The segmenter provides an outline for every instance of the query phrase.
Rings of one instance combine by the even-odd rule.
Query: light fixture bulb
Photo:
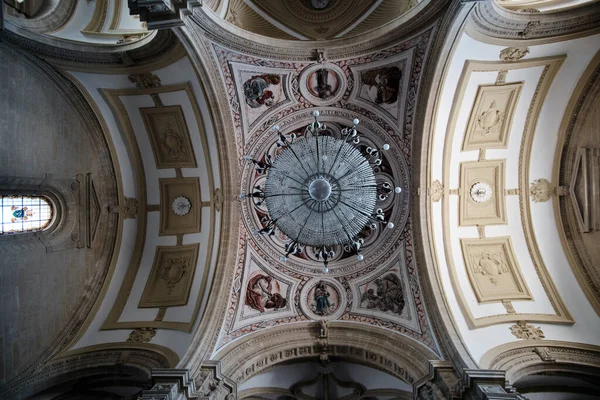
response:
[[[320,114],[320,112],[316,110],[312,112],[312,114],[314,117],[318,117]]]
[[[354,125],[358,125],[360,121],[359,119],[354,119],[353,122]]]
[[[324,267],[323,269],[323,273],[328,273],[329,272],[329,268],[328,267]]]
[[[358,261],[362,261],[364,260],[364,256],[362,254],[358,254],[360,255],[357,255],[357,259]]]
[[[241,199],[245,199],[246,198],[246,194],[243,193],[239,195],[240,200]]]
[[[287,261],[287,257],[285,256],[281,256],[280,259],[281,262],[286,263]]]
[[[386,151],[390,149],[390,145],[388,144],[384,144],[383,146],[383,150],[384,150]]]
[[[244,155],[243,158],[245,161],[252,161],[252,157],[248,155]]]
[[[395,193],[399,194],[400,192],[401,194],[402,189],[401,187],[397,187],[394,189]]]
[[[279,125],[275,125],[273,128],[273,130],[277,131],[281,130],[280,129]]]
[[[391,222],[390,221],[387,225],[388,230],[389,229],[393,229],[394,228],[394,224]]]

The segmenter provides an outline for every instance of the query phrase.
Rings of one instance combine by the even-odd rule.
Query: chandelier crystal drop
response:
[[[394,224],[385,220],[383,210],[377,207],[377,202],[386,200],[389,196],[401,193],[401,187],[395,187],[389,182],[377,183],[373,169],[382,164],[382,151],[374,147],[358,147],[360,139],[356,128],[360,121],[354,118],[352,127],[342,129],[342,139],[325,135],[326,125],[318,121],[319,111],[313,111],[314,121],[305,127],[303,137],[297,138],[295,134],[285,136],[276,124],[274,128],[277,145],[281,150],[275,159],[267,154],[259,160],[244,155],[245,160],[253,165],[258,174],[267,174],[264,186],[256,186],[251,193],[241,194],[239,199],[252,199],[257,206],[265,203],[269,216],[262,221],[262,228],[253,234],[274,235],[277,228],[289,239],[284,246],[285,255],[281,255],[281,261],[285,263],[290,255],[301,255],[307,246],[312,247],[317,259],[324,263],[323,273],[329,272],[328,263],[335,255],[334,248],[340,245],[348,252],[355,252],[358,262],[364,259],[361,250],[364,240],[358,236],[364,228],[375,229],[382,225],[392,229]],[[391,147],[385,143],[382,148],[385,152]]]

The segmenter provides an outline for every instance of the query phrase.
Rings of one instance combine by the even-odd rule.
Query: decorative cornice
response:
[[[571,342],[548,340],[528,340],[508,343],[490,349],[482,357],[480,363],[481,368],[486,368],[505,371],[507,379],[512,383],[524,376],[540,373],[547,369],[567,373],[583,373],[600,379],[600,346]]]
[[[446,72],[444,66],[453,53],[457,39],[462,33],[464,24],[475,4],[460,4],[460,2],[453,2],[445,14],[435,35],[423,75],[423,84],[420,89],[419,101],[416,106],[417,112],[414,119],[415,124],[412,154],[412,165],[413,187],[427,187],[432,182],[429,159],[431,139],[428,133],[435,125],[435,119],[438,97]],[[432,237],[429,229],[431,201],[429,196],[419,196],[419,200],[412,202],[411,219],[418,222],[412,224],[414,237],[414,250],[421,279],[421,287],[433,329],[445,359],[451,361],[456,370],[460,371],[464,368],[477,368],[477,363],[469,353],[457,328],[450,306],[444,299],[443,288],[437,277],[436,267],[437,259],[432,250]],[[444,188],[451,194],[452,188]]]
[[[429,361],[438,359],[434,352],[417,342],[401,335],[396,335],[392,338],[387,332],[380,328],[339,321],[328,321],[327,326],[327,346],[329,355],[382,370],[411,384],[426,374]],[[224,372],[239,383],[243,382],[255,375],[283,362],[299,359],[313,358],[318,359],[322,349],[318,341],[320,330],[313,322],[305,322],[287,326],[280,326],[253,333],[223,348],[214,358],[221,360]],[[258,347],[261,351],[257,352]]]
[[[175,35],[169,30],[158,32],[132,44],[116,45],[109,48],[90,45],[67,43],[49,36],[43,36],[20,31],[14,32],[9,29],[0,31],[0,41],[14,46],[31,53],[53,64],[61,66],[65,69],[109,73],[132,73],[155,69],[173,63],[185,55],[184,51]]]
[[[39,18],[18,18],[7,15],[6,20],[10,23],[28,31],[39,34],[53,32],[58,30],[68,23],[73,16],[78,2],[78,0],[61,0],[51,11]]]
[[[547,14],[543,13],[519,13],[506,10],[499,6],[493,1],[486,1],[477,3],[470,16],[467,32],[479,36],[483,36],[482,41],[499,40],[514,40],[519,41],[525,39],[546,42],[564,40],[564,36],[571,35],[585,36],[597,32],[600,26],[600,2],[591,2],[576,8]]]
[[[178,359],[177,355],[169,349],[164,347],[146,343],[115,343],[98,345],[82,348],[67,354],[63,357],[44,365],[39,365],[11,383],[0,388],[3,398],[7,400],[14,399],[23,399],[40,392],[48,388],[72,380],[75,372],[80,376],[97,374],[100,369],[107,368],[114,372],[117,365],[139,369],[150,375],[151,370],[158,368],[171,368],[177,363]]]
[[[279,59],[292,61],[301,60],[314,60],[314,48],[325,49],[328,61],[353,57],[391,46],[406,39],[410,36],[428,29],[440,18],[450,1],[446,0],[430,1],[418,14],[407,20],[399,21],[355,38],[344,38],[320,41],[305,41],[270,39],[265,44],[264,37],[238,28],[224,21],[205,7],[187,7],[193,11],[183,10],[184,22],[188,29],[197,31],[206,39],[234,51],[267,59]]]

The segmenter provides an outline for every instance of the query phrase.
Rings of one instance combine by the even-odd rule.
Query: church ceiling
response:
[[[280,39],[323,40],[357,35],[386,24],[403,15],[421,2],[414,0],[297,0],[288,1],[250,0],[231,0],[225,15],[225,20],[238,27],[255,33]]]
[[[264,328],[304,321],[319,320],[342,320],[383,327],[411,337],[432,349],[436,349],[423,301],[413,253],[413,233],[409,216],[411,152],[416,97],[421,79],[422,66],[433,31],[427,30],[413,38],[377,52],[340,60],[325,60],[302,62],[262,59],[230,50],[215,43],[211,44],[213,56],[217,59],[231,109],[241,180],[240,193],[246,193],[264,182],[266,175],[257,173],[242,160],[244,154],[259,159],[266,154],[276,155],[278,151],[274,141],[273,126],[278,123],[282,132],[302,135],[303,127],[312,120],[312,110],[321,111],[319,119],[327,125],[330,135],[335,136],[355,118],[360,119],[359,130],[364,146],[381,146],[388,142],[391,147],[381,165],[375,171],[377,180],[391,180],[404,190],[377,205],[384,210],[388,220],[394,223],[395,229],[364,229],[361,235],[365,239],[362,262],[339,246],[326,274],[322,273],[322,265],[309,250],[300,257],[292,256],[284,263],[280,259],[286,238],[283,234],[264,237],[252,232],[262,229],[266,210],[264,205],[248,200],[240,201],[242,216],[239,226],[237,259],[225,321],[216,350],[245,335]],[[315,291],[324,287],[329,293],[330,307],[326,310],[319,309],[315,302]],[[320,70],[326,71],[328,90],[320,90],[315,74]],[[268,294],[263,298],[258,294],[263,288]]]

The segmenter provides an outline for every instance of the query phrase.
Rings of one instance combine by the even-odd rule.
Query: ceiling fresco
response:
[[[432,34],[430,29],[408,40],[377,52],[343,60],[328,60],[320,53],[312,63],[262,59],[229,50],[216,43],[212,44],[213,55],[218,60],[232,113],[241,180],[240,193],[251,192],[254,187],[264,184],[266,176],[249,167],[243,159],[245,154],[261,161],[267,154],[273,157],[281,150],[275,143],[277,136],[272,129],[276,123],[285,135],[303,136],[303,127],[313,119],[312,112],[317,109],[321,114],[319,120],[327,125],[327,134],[335,137],[357,117],[360,121],[358,128],[362,147],[390,145],[375,173],[376,181],[391,181],[402,188],[402,192],[378,203],[388,220],[395,224],[395,229],[363,229],[359,236],[364,239],[363,260],[359,261],[341,246],[337,248],[327,274],[323,273],[321,264],[310,250],[281,262],[282,248],[288,239],[279,230],[275,236],[263,236],[255,233],[264,227],[267,214],[266,205],[255,200],[239,200],[242,216],[239,229],[236,267],[226,316],[220,338],[215,351],[247,334],[265,328],[302,321],[321,320],[343,320],[383,327],[408,336],[437,351],[424,305],[413,253],[413,236],[409,212],[411,197],[410,178],[414,107],[421,78],[422,66]]]

